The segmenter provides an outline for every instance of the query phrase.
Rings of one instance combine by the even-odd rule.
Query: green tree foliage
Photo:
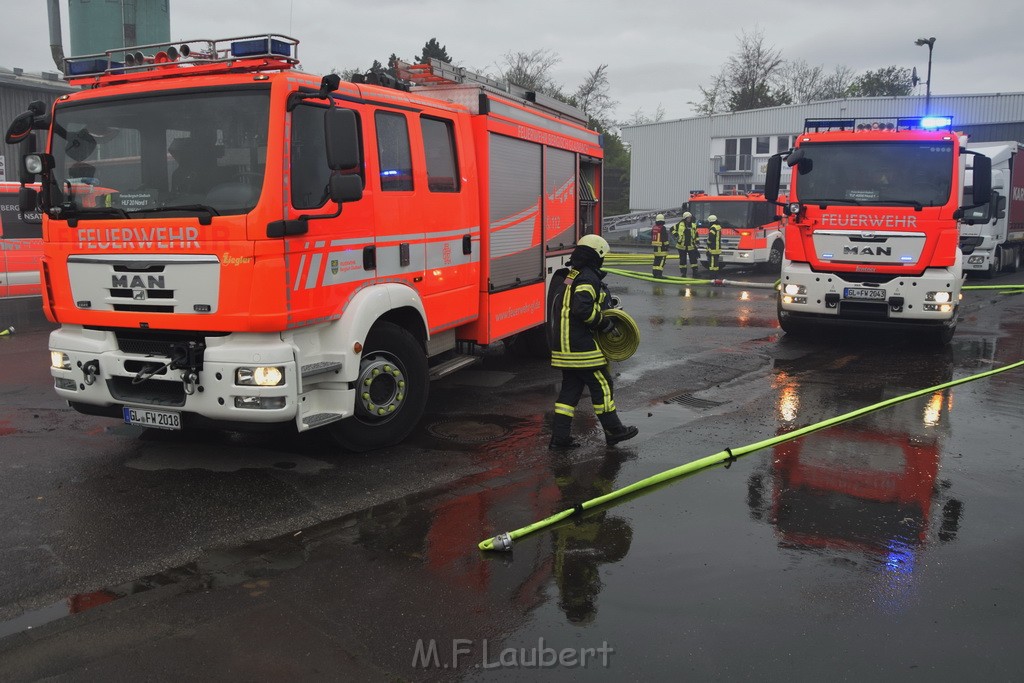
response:
[[[453,59],[449,55],[446,50],[446,46],[440,45],[436,38],[430,38],[426,43],[423,48],[420,55],[415,58],[414,63],[421,64],[429,63],[429,60],[433,58],[448,63],[453,63]]]
[[[848,90],[851,97],[889,96],[904,96],[909,95],[912,89],[911,70],[893,65],[872,71],[867,71],[855,79]]]

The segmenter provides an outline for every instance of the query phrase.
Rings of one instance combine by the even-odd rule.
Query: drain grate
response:
[[[499,424],[483,421],[468,419],[466,420],[444,420],[430,424],[426,428],[429,433],[436,437],[466,443],[484,443],[504,437],[511,433],[510,429]]]
[[[726,403],[717,401],[697,398],[687,392],[667,399],[663,402],[681,405],[697,409],[707,409],[723,405]]]

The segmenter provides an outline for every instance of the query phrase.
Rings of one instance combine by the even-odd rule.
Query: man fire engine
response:
[[[547,97],[442,64],[400,65],[402,80],[372,74],[356,83],[298,73],[297,40],[276,34],[232,39],[149,46],[152,56],[132,48],[66,60],[68,79],[84,89],[59,97],[50,111],[37,103],[10,125],[8,141],[24,140],[35,129],[47,131],[46,153],[25,155],[25,168],[42,182],[39,194],[24,187],[20,204],[44,212],[43,304],[47,317],[61,325],[49,338],[56,391],[81,412],[118,417],[131,424],[170,429],[205,423],[217,426],[293,423],[300,432],[325,425],[344,448],[363,450],[394,444],[410,433],[423,413],[430,379],[477,359],[455,354],[456,343],[487,344],[517,335],[545,336],[547,275],[566,260],[580,236],[600,230],[601,142],[580,111]],[[87,207],[68,177],[85,163],[108,195]]]
[[[789,334],[828,323],[910,329],[947,344],[954,333],[963,278],[962,255],[958,245],[958,223],[964,212],[963,184],[967,154],[974,154],[973,197],[990,198],[991,166],[987,157],[965,149],[965,138],[953,132],[950,117],[930,117],[866,123],[853,120],[808,120],[794,150],[770,158],[766,176],[766,198],[774,203],[778,195],[782,156],[793,170],[786,212],[789,217],[778,305],[779,326]]]
[[[698,225],[698,232],[702,247],[706,248],[710,216],[714,215],[721,226],[721,253],[718,260],[721,265],[755,265],[766,272],[779,272],[784,252],[784,228],[785,220],[780,207],[766,203],[764,195],[755,193],[735,195],[708,195],[697,192],[683,205],[685,210],[692,213]]]

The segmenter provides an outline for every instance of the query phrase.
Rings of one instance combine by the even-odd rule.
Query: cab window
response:
[[[423,117],[421,121],[428,183],[428,190],[432,192],[458,192],[460,188],[459,176],[453,128],[453,122],[446,120]]]
[[[378,111],[375,115],[378,149],[380,164],[380,182],[382,191],[408,191],[413,190],[412,164],[407,120],[404,115],[390,112]]]

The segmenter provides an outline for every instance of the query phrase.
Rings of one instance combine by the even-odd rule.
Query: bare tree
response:
[[[785,91],[776,89],[784,62],[780,50],[766,45],[764,31],[756,26],[752,33],[741,31],[737,52],[730,56],[710,88],[700,87],[704,100],[699,103],[690,103],[699,114],[711,114],[726,111],[741,111],[750,109],[776,106],[789,103],[790,99]]]
[[[610,123],[609,115],[617,104],[608,94],[610,86],[607,70],[608,64],[601,64],[594,70],[588,73],[584,80],[577,89],[573,96],[574,104],[592,119],[607,128]]]
[[[551,75],[551,69],[561,61],[560,56],[547,49],[539,49],[530,53],[522,52],[509,52],[504,54],[498,66],[500,78],[525,88],[553,96],[563,96],[560,86],[556,83]]]

